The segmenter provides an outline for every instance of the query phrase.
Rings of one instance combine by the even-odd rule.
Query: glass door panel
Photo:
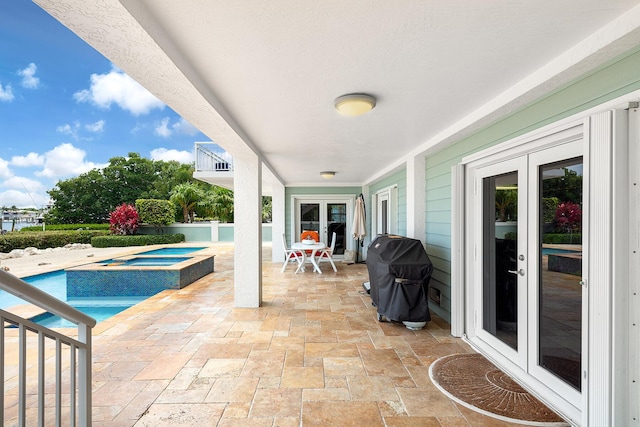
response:
[[[526,365],[527,357],[527,303],[528,299],[527,286],[527,212],[527,157],[522,156],[475,169],[474,187],[475,199],[472,214],[476,239],[474,254],[476,266],[479,273],[475,292],[480,297],[475,301],[476,330],[477,336],[487,344],[492,351],[520,366]]]
[[[558,377],[577,390],[581,391],[582,327],[582,288],[580,284],[582,276],[582,234],[583,168],[582,157],[539,166],[539,189],[538,193],[539,211],[538,280],[538,362],[540,366]]]
[[[345,250],[345,246],[347,234],[347,219],[346,221],[347,213],[347,207],[346,203],[326,203],[326,209],[327,227],[326,225],[327,235],[325,241],[327,245],[331,245],[331,239],[334,232],[336,233],[336,242],[334,250],[334,255],[343,255]]]
[[[517,241],[518,235],[517,231],[518,183],[518,171],[505,174],[483,178],[483,255],[483,329],[513,349],[518,350],[518,331],[517,322],[518,304]]]
[[[300,233],[306,230],[312,230],[318,232],[320,231],[320,203],[301,203],[300,206],[299,216],[300,220]]]

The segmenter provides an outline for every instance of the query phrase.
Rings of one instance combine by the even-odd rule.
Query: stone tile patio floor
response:
[[[423,426],[442,427],[515,425],[484,416],[455,403],[436,389],[429,379],[428,366],[440,356],[473,351],[463,341],[450,336],[449,325],[437,316],[421,331],[410,331],[402,325],[378,322],[369,296],[363,292],[362,284],[368,277],[365,264],[348,265],[337,263],[338,273],[324,267],[322,276],[310,271],[295,275],[293,266],[281,273],[281,265],[270,263],[270,247],[264,246],[263,283],[263,304],[259,309],[233,308],[233,244],[216,244],[215,272],[179,291],[165,291],[97,325],[93,334],[93,426],[100,426],[364,426]]]

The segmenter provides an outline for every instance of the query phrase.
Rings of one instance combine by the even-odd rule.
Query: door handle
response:
[[[517,275],[523,276],[525,275],[525,271],[524,269],[520,269],[518,270],[508,270],[508,274],[509,273]]]

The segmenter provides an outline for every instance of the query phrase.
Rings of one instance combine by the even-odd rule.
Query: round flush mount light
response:
[[[372,110],[376,105],[376,99],[371,95],[359,93],[349,94],[338,97],[335,101],[335,107],[337,111],[345,115],[352,116],[358,116],[366,113]]]
[[[325,178],[326,179],[331,179],[335,176],[336,172],[334,171],[323,171],[321,172],[320,173],[321,177]]]

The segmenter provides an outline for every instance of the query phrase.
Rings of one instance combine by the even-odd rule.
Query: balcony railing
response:
[[[92,380],[91,361],[92,356],[91,329],[97,324],[94,319],[7,272],[0,270],[0,288],[24,300],[77,325],[77,339],[67,336],[0,309],[0,383],[3,387],[0,393],[0,425],[15,424],[20,426],[31,425],[67,425],[91,426],[91,384]],[[33,413],[31,408],[36,408],[37,414]]]
[[[195,172],[233,172],[233,159],[227,152],[214,152],[209,148],[215,146],[215,144],[211,142],[195,142]]]

